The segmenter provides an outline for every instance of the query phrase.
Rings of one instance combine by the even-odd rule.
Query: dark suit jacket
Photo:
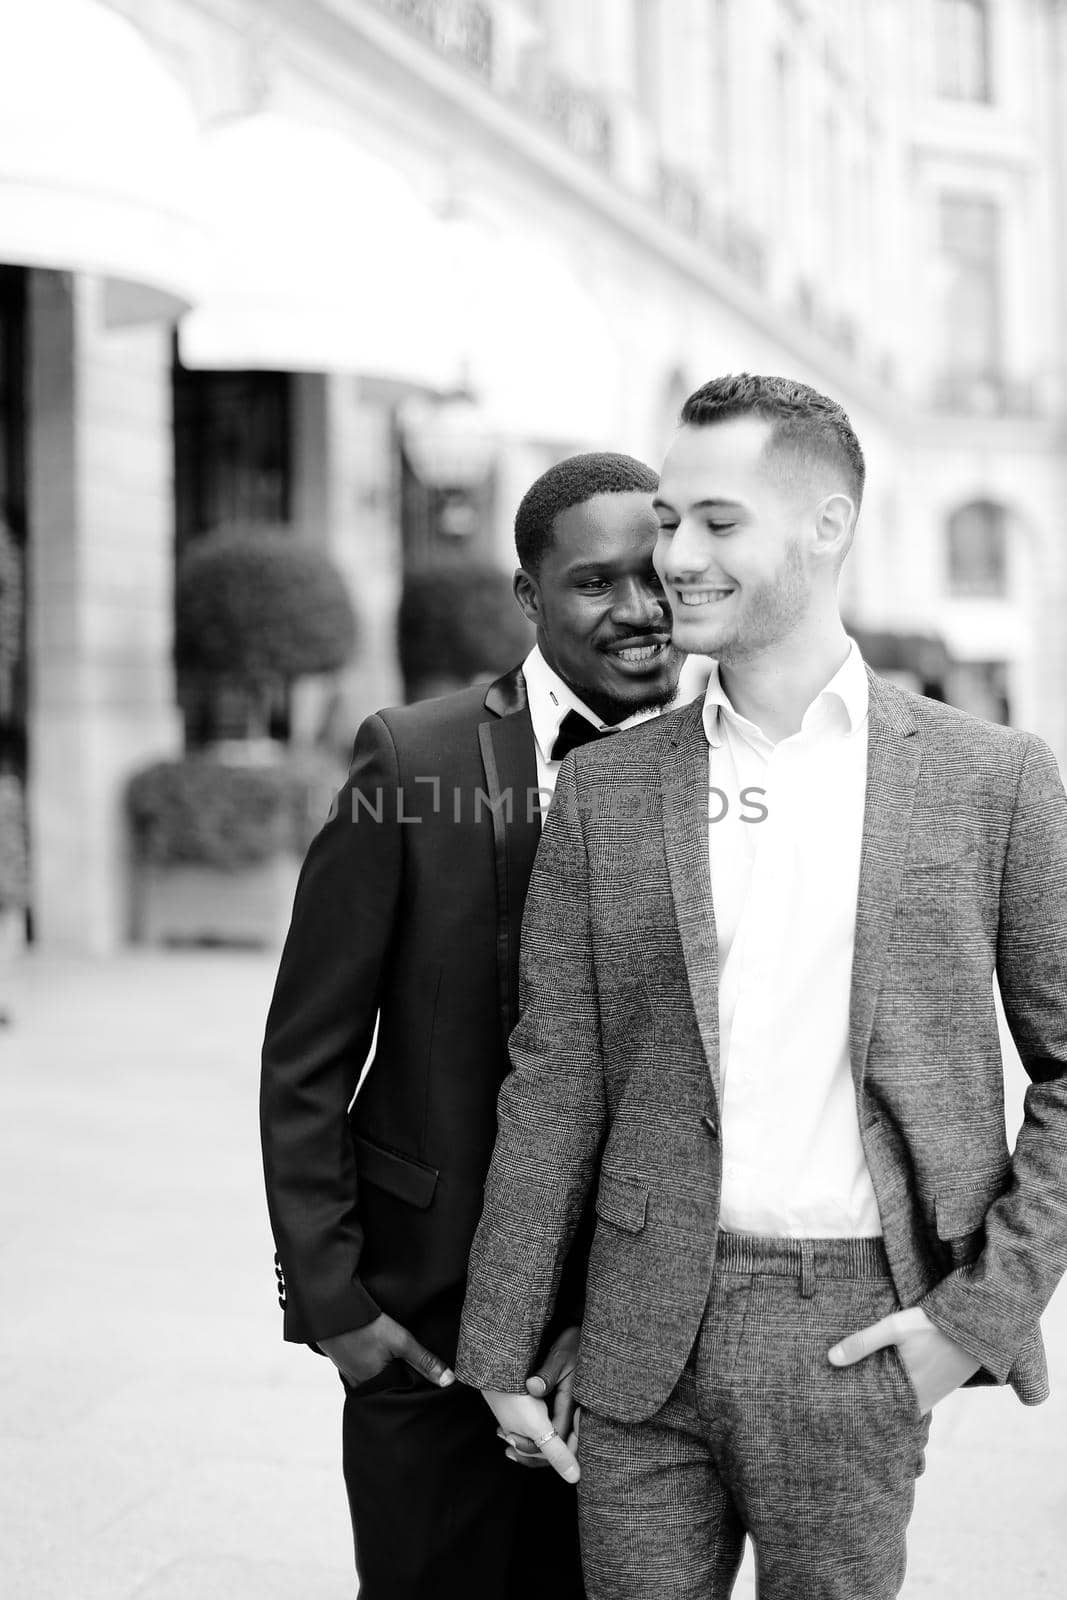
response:
[[[267,1024],[262,1067],[261,1124],[269,1210],[284,1280],[286,1339],[311,1342],[361,1326],[386,1309],[444,1360],[454,1357],[468,1256],[495,1134],[495,1099],[507,1065],[506,1041],[517,1011],[519,933],[527,884],[540,835],[539,813],[527,801],[537,782],[534,742],[521,673],[517,669],[492,685],[370,716],[358,731],[349,781],[304,862]],[[347,1115],[380,1016],[373,1061]]]
[[[523,934],[523,1006],[499,1107],[500,1131],[472,1261],[458,1372],[475,1385],[517,1391],[553,1301],[559,1262],[587,1193],[595,1191],[596,1216],[576,1391],[580,1402],[614,1418],[650,1416],[673,1390],[700,1326],[713,1267],[720,1187],[718,977],[705,804],[709,756],[698,703],[578,753],[564,763],[529,894]],[[1037,1320],[1067,1264],[1067,804],[1051,752],[1038,740],[913,696],[871,676],[867,789],[851,992],[851,1061],[863,1140],[900,1303],[916,1305],[983,1364],[985,1381],[1009,1381],[1027,1403],[1045,1398],[1048,1380]],[[1029,1076],[1024,1125],[1011,1158],[1005,1143],[1002,1066],[992,979],[995,968],[1012,1033]]]

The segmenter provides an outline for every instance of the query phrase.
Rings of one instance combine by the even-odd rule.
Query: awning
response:
[[[614,400],[619,391],[619,351],[600,306],[571,263],[555,253],[534,234],[507,232],[465,222],[452,222],[443,254],[442,292],[445,302],[441,315],[452,326],[463,388],[474,395],[500,433],[529,440],[565,445],[610,443],[613,431]]]
[[[402,176],[346,137],[272,113],[261,113],[219,126],[206,136],[206,210],[215,241],[209,284],[198,306],[180,323],[179,340],[182,363],[192,368],[351,372],[439,389],[450,386],[455,365],[447,331],[439,319],[433,266],[440,242],[439,223]]]
[[[25,4],[6,4],[0,12],[0,262],[104,275],[108,280],[108,312],[112,322],[176,314],[193,300],[198,286],[202,240],[196,197],[197,129],[191,105],[152,49],[132,25],[95,0],[35,0]]]

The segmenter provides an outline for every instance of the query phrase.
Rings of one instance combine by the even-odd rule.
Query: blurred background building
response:
[[[361,715],[404,696],[394,625],[402,587],[512,562],[511,521],[520,493],[545,465],[577,448],[609,446],[659,462],[684,395],[712,374],[741,369],[784,372],[827,390],[846,405],[869,456],[869,492],[846,579],[846,607],[872,664],[979,713],[1034,729],[1067,757],[1067,544],[1062,523],[1067,496],[1067,5],[1061,0],[387,0],[38,0],[0,8],[0,507],[9,534],[0,680],[0,769],[25,797],[28,926],[39,943],[106,952],[130,936],[133,863],[124,796],[133,773],[199,739],[196,684],[178,679],[173,654],[176,562],[218,528],[284,530],[329,552],[359,616],[359,653],[341,673],[282,688],[270,711],[276,740],[344,746]]]

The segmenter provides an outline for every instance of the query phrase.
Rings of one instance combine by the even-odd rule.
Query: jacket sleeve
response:
[[[526,1377],[533,1369],[554,1309],[564,1263],[594,1181],[606,1118],[597,994],[589,929],[588,870],[573,758],[563,764],[535,864],[525,908],[521,945],[520,1016],[510,1042],[512,1070],[503,1083],[498,1102],[498,1135],[486,1187],[484,1208],[471,1255],[457,1366],[459,1377],[475,1386],[523,1393]]]
[[[976,1262],[940,1282],[921,1302],[931,1320],[1001,1382],[1005,1381],[1018,1351],[1032,1333],[1067,1264],[1067,802],[1052,753],[1041,741],[1027,735],[1007,844],[1001,885],[997,954],[997,974],[1007,1022],[1030,1081],[1024,1101],[1024,1119],[1013,1154],[1011,1186],[986,1212],[984,1249]]]
[[[395,748],[383,719],[372,715],[358,731],[348,780],[304,861],[266,1025],[262,1057],[260,1120],[268,1208],[285,1289],[285,1338],[308,1343],[362,1326],[379,1315],[379,1308],[360,1283],[358,1269],[362,1242],[355,1161],[347,1116],[374,1034],[384,965],[396,919],[402,866],[402,840],[397,814],[398,770]]]

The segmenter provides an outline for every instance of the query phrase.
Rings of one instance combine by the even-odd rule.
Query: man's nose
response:
[[[650,578],[640,578],[634,577],[619,587],[612,611],[615,620],[632,626],[647,628],[658,626],[666,615],[667,603],[657,581]]]
[[[708,553],[706,537],[697,525],[687,520],[682,520],[664,545],[658,560],[660,572],[666,581],[683,582],[699,577],[706,571],[708,564]]]

